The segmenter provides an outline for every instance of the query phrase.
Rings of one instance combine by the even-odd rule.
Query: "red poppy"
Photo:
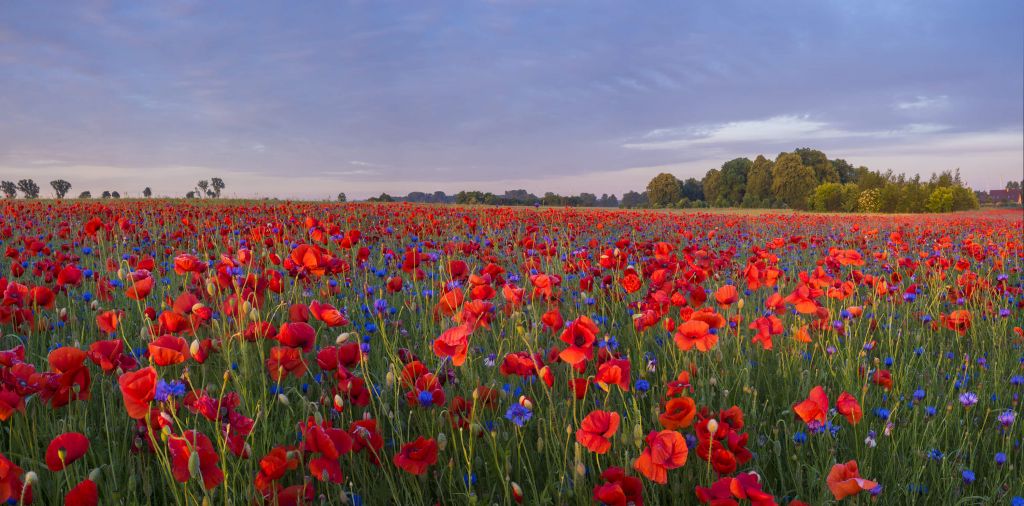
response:
[[[626,391],[630,390],[630,361],[623,359],[611,359],[606,361],[599,366],[595,380],[600,387],[606,391],[609,389],[609,385],[618,385],[621,390]]]
[[[617,412],[594,410],[585,417],[576,433],[576,440],[592,452],[599,454],[605,454],[611,447],[610,439],[617,431],[620,424],[620,416]]]
[[[850,424],[856,424],[862,419],[863,415],[862,409],[857,399],[844,390],[837,399],[836,406],[837,411],[845,417]]]
[[[697,412],[694,400],[689,397],[684,396],[671,399],[666,403],[663,411],[659,416],[659,421],[665,429],[670,430],[684,429],[692,425]]]
[[[436,355],[441,358],[450,357],[454,366],[462,366],[466,359],[468,350],[468,337],[472,334],[473,330],[469,325],[463,324],[449,329],[445,331],[434,341],[433,348]]]
[[[254,485],[257,490],[265,494],[269,493],[273,484],[284,475],[286,471],[295,469],[299,466],[298,458],[289,456],[289,452],[284,447],[275,447],[265,456],[259,461],[259,471],[254,481]]]
[[[318,320],[323,322],[329,327],[333,327],[347,325],[349,322],[345,315],[333,306],[328,304],[322,304],[317,301],[313,301],[309,307],[309,312]]]
[[[54,438],[49,445],[46,452],[45,459],[48,469],[55,472],[60,471],[69,465],[85,455],[89,447],[89,441],[83,434],[75,432],[69,432],[60,435]]]
[[[393,463],[398,467],[411,474],[418,475],[424,474],[430,466],[437,462],[438,452],[438,447],[436,442],[432,439],[425,439],[421,436],[414,441],[403,445],[400,450],[393,458]]]
[[[316,332],[310,325],[304,322],[289,322],[281,325],[276,338],[282,345],[297,348],[302,348],[303,352],[307,352],[311,351],[315,343]]]
[[[301,352],[298,348],[293,348],[281,346],[271,347],[265,363],[269,374],[272,380],[276,382],[281,380],[285,376],[290,374],[294,377],[298,378],[304,375],[307,370],[307,366],[303,359]]]
[[[875,482],[861,478],[856,461],[852,460],[842,464],[836,463],[831,469],[826,479],[826,483],[837,501],[864,491],[874,489],[878,484]]]
[[[189,358],[189,346],[187,341],[183,338],[170,335],[163,335],[149,343],[148,349],[150,357],[157,366],[166,366],[180,364]]]
[[[118,380],[124,403],[129,417],[136,419],[143,419],[149,410],[149,403],[154,400],[157,380],[157,372],[152,366],[136,371],[123,373]]]
[[[681,467],[687,462],[688,448],[685,440],[681,434],[675,431],[666,430],[659,432],[652,432],[646,437],[647,445],[640,456],[633,462],[633,467],[650,480],[660,484],[667,484],[667,471],[673,469]]]
[[[971,312],[964,310],[953,310],[948,316],[943,314],[942,319],[943,323],[947,329],[955,331],[961,335],[965,335],[967,331],[971,328],[972,322]]]
[[[559,354],[559,358],[571,365],[575,365],[585,360],[589,360],[593,358],[593,344],[599,329],[589,317],[581,316],[569,324],[559,338],[569,346]]]
[[[726,309],[739,300],[738,293],[736,286],[731,285],[724,285],[717,290],[714,295],[716,301],[719,306]]]
[[[26,484],[21,480],[25,473],[23,469],[9,460],[0,452],[0,502],[6,503],[11,502],[16,503],[31,504],[32,500],[32,489],[31,484]]]
[[[224,474],[218,466],[219,458],[217,451],[207,436],[195,430],[190,430],[185,432],[183,436],[171,436],[168,441],[168,450],[171,460],[172,474],[175,480],[185,484],[193,476],[192,472],[197,472],[207,490],[213,489],[224,480]],[[198,458],[198,469],[194,469],[191,459]]]
[[[103,332],[107,334],[113,333],[116,331],[121,315],[119,311],[108,310],[97,315],[96,319],[97,327]]]
[[[697,320],[690,320],[677,326],[674,336],[674,340],[678,348],[683,351],[688,351],[696,347],[698,351],[705,352],[709,351],[715,347],[718,341],[718,336],[714,334],[710,333],[710,327],[706,322]]]
[[[793,410],[806,424],[815,421],[821,423],[825,423],[829,407],[829,402],[826,394],[824,390],[821,386],[815,386],[810,392],[807,399],[793,406]]]
[[[85,479],[69,491],[65,496],[65,500],[64,504],[70,506],[96,506],[98,503],[98,489],[96,483],[89,479]]]
[[[624,471],[618,467],[608,467],[599,477],[605,482],[596,486],[593,492],[593,497],[595,501],[608,506],[643,506],[642,496],[643,484],[637,477],[626,476]]]

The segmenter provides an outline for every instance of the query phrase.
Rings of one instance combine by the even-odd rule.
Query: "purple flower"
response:
[[[970,392],[965,392],[960,395],[959,398],[960,403],[965,407],[969,407],[974,406],[978,401],[978,397],[976,393]]]
[[[1003,427],[1007,427],[1011,426],[1015,422],[1016,414],[1013,410],[1006,410],[998,415],[997,420]]]

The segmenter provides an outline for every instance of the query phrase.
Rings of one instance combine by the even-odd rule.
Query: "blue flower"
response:
[[[421,406],[428,407],[433,404],[433,395],[428,391],[421,391],[418,395],[418,400]]]
[[[638,379],[635,384],[635,389],[640,392],[645,392],[649,390],[650,386],[649,382],[642,379]]]
[[[970,470],[964,470],[962,473],[962,478],[964,483],[968,485],[973,483],[975,481],[976,477],[974,472]]]
[[[511,421],[521,428],[525,423],[529,421],[532,416],[532,411],[520,404],[516,403],[511,405],[505,413],[505,418]]]

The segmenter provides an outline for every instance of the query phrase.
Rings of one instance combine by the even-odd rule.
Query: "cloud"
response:
[[[765,119],[737,121],[708,126],[656,129],[643,134],[639,140],[623,144],[624,148],[639,150],[677,150],[702,146],[711,146],[744,144],[749,145],[784,143],[791,144],[814,140],[833,139],[857,137],[884,137],[917,135],[945,131],[947,126],[938,124],[916,123],[904,125],[890,130],[866,131],[847,130],[824,121],[811,119],[809,115],[781,115]]]
[[[930,109],[945,108],[949,103],[948,96],[944,95],[940,95],[931,97],[918,95],[912,100],[899,102],[895,104],[896,109],[906,111],[916,111]]]

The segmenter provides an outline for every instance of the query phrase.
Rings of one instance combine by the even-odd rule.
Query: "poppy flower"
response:
[[[718,336],[714,334],[710,333],[710,326],[703,321],[695,320],[690,320],[677,326],[674,336],[674,340],[678,348],[683,351],[688,351],[695,348],[699,351],[704,352],[709,351],[715,347],[718,341]]]
[[[150,276],[148,272],[136,272],[131,275],[132,283],[125,291],[125,295],[129,298],[135,300],[141,300],[146,298],[153,288],[154,280],[152,276]]]
[[[592,452],[605,455],[611,446],[610,438],[617,432],[620,422],[620,415],[616,412],[594,410],[583,419],[580,427],[576,433],[576,440]]]
[[[171,335],[163,335],[149,343],[148,350],[151,358],[156,365],[160,367],[179,364],[188,359],[190,355],[189,344],[185,339]]]
[[[425,439],[421,436],[414,441],[409,443],[403,444],[400,450],[393,458],[393,463],[402,470],[414,475],[420,475],[425,473],[429,467],[437,462],[438,452],[438,447],[436,442],[432,439]]]
[[[174,479],[182,483],[187,483],[191,477],[201,477],[205,489],[209,490],[214,488],[224,480],[224,474],[218,466],[219,460],[219,454],[207,436],[195,430],[188,430],[181,436],[171,436],[168,441],[168,451],[170,455],[172,472]],[[193,460],[198,460],[198,466],[193,465]]]
[[[668,430],[659,432],[651,432],[646,439],[647,445],[641,454],[633,463],[633,467],[650,480],[660,484],[667,484],[667,471],[673,469],[681,467],[687,462],[688,448],[685,440],[679,432]]]
[[[717,290],[714,295],[717,304],[723,308],[727,308],[738,301],[738,292],[736,287],[732,285],[724,285]]]
[[[268,373],[272,380],[276,382],[281,380],[288,375],[298,378],[304,375],[307,370],[307,366],[299,349],[281,346],[278,346],[270,348],[268,357],[265,362]]]
[[[829,402],[826,394],[824,390],[821,386],[814,386],[810,392],[807,399],[797,404],[793,407],[793,411],[798,415],[801,420],[808,424],[813,421],[821,423],[825,423],[829,407]]]
[[[302,322],[289,322],[281,325],[276,338],[282,345],[297,348],[302,348],[303,352],[310,352],[315,344],[316,331],[308,323]]]
[[[734,477],[722,477],[708,488],[698,486],[694,489],[700,503],[716,505],[738,505],[740,500],[748,500],[752,506],[773,506],[777,504],[772,495],[762,490],[759,476],[753,472],[739,474]]]
[[[874,489],[878,484],[875,482],[861,478],[856,461],[852,460],[843,464],[837,463],[831,469],[826,479],[826,483],[828,487],[837,501],[864,491]]]
[[[322,304],[317,301],[313,301],[309,307],[309,313],[316,319],[323,322],[329,327],[333,327],[347,325],[349,322],[345,315],[333,306],[328,304]]]
[[[862,409],[857,399],[847,392],[843,391],[837,399],[836,406],[837,411],[845,417],[850,424],[855,425],[861,420],[863,416]]]
[[[684,429],[692,425],[697,412],[694,400],[689,397],[684,396],[671,399],[665,405],[664,411],[659,416],[659,421],[665,429],[670,430]]]
[[[89,441],[83,434],[75,432],[69,432],[60,435],[54,438],[49,445],[46,452],[45,459],[48,469],[55,472],[60,471],[69,465],[85,455],[89,447]]]
[[[971,313],[966,310],[956,310],[947,315],[943,315],[942,320],[944,325],[947,329],[955,331],[961,335],[965,335],[967,331],[971,328],[972,322]]]
[[[561,334],[560,339],[569,346],[559,353],[559,358],[570,365],[575,365],[579,363],[593,358],[593,344],[599,329],[589,317],[584,316],[580,316],[570,324]]]
[[[69,491],[65,496],[64,504],[78,506],[96,506],[98,503],[98,489],[96,483],[89,479],[85,479]]]
[[[436,355],[440,358],[450,357],[454,366],[462,366],[466,359],[468,350],[468,338],[472,333],[472,329],[469,325],[463,324],[449,329],[445,331],[434,341],[433,348]]]
[[[60,374],[56,390],[45,393],[54,408],[61,407],[75,400],[88,400],[90,396],[91,377],[89,370],[84,364],[87,354],[83,351],[73,347],[64,347],[55,349],[47,355],[48,360],[51,370]]]
[[[609,506],[643,506],[642,496],[643,484],[638,478],[627,476],[620,467],[609,467],[599,476],[604,483],[595,486],[593,493],[593,499],[599,503]]]
[[[299,463],[297,458],[289,456],[289,452],[284,447],[275,447],[265,456],[259,461],[259,471],[254,481],[254,485],[257,490],[265,494],[271,491],[273,484],[279,479],[283,477],[286,471],[296,469]]]
[[[0,502],[18,504],[16,503],[31,504],[32,500],[32,485],[23,483],[22,478],[25,474],[23,469],[0,453]]]
[[[103,332],[107,334],[113,333],[116,331],[121,315],[119,311],[108,310],[97,315],[96,319],[97,327]]]
[[[118,381],[127,413],[132,419],[143,419],[149,410],[149,403],[154,399],[156,391],[157,373],[152,366],[132,372],[126,372],[119,377]]]
[[[25,407],[24,398],[16,392],[5,389],[0,389],[0,421],[6,421],[12,416],[15,411],[24,413]]]
[[[600,387],[608,392],[609,385],[617,385],[622,391],[629,391],[631,382],[630,373],[630,361],[623,359],[612,359],[602,362],[594,379]]]

